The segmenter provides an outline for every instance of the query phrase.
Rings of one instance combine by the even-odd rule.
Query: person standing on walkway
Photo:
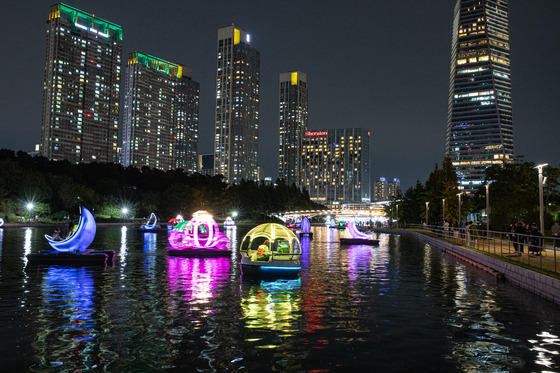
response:
[[[518,250],[519,254],[524,252],[524,245],[526,242],[526,237],[527,229],[525,228],[525,224],[522,222],[518,222],[515,228],[516,238],[517,243],[518,241]]]
[[[556,221],[555,221],[551,228],[551,233],[554,238],[553,240],[554,244],[553,245],[555,249],[560,248],[560,225],[558,220]]]
[[[528,251],[528,252],[532,252],[538,255],[541,253],[542,249],[542,243],[541,241],[542,235],[538,228],[537,224],[534,221],[531,225],[529,242]]]

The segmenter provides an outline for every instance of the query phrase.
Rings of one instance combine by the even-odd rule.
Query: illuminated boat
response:
[[[230,242],[229,238],[219,231],[218,225],[211,215],[205,211],[197,211],[189,221],[179,223],[173,227],[168,236],[168,240],[171,247],[167,248],[170,255],[189,256],[229,256],[231,252],[228,247]]]
[[[155,214],[151,213],[150,217],[146,223],[141,225],[139,229],[140,231],[145,232],[156,232],[161,230],[161,226],[159,225],[158,224],[158,220]]]
[[[234,220],[230,217],[228,216],[224,222],[224,224],[223,222],[224,227],[234,227],[235,225],[235,224]]]
[[[310,230],[311,225],[309,220],[307,216],[304,216],[301,222],[301,230],[298,234],[298,235],[300,239],[303,237],[308,237],[311,239],[313,238],[313,234]]]
[[[99,251],[88,249],[95,237],[96,231],[96,225],[94,217],[87,208],[82,207],[80,219],[76,229],[66,238],[61,240],[57,240],[50,236],[44,235],[49,244],[55,251],[39,252],[35,254],[28,254],[27,257],[30,262],[53,263],[100,264],[107,264],[107,262],[112,262],[113,258],[114,252],[109,250],[101,250]]]
[[[184,220],[182,216],[180,215],[179,215],[175,218],[173,218],[168,221],[167,226],[168,229],[171,229],[178,224],[183,222]]]
[[[349,238],[340,238],[340,243],[344,245],[360,244],[375,245],[379,245],[379,240],[373,238],[372,234],[366,234],[361,232],[357,229],[355,225],[355,221],[352,221],[348,226],[351,237]]]
[[[298,276],[301,269],[301,245],[299,240],[295,234],[288,228],[279,224],[271,223],[262,224],[250,230],[243,239],[240,248],[240,252],[242,256],[241,263],[242,271],[244,275],[255,275],[265,277],[269,276],[274,277],[289,277]]]

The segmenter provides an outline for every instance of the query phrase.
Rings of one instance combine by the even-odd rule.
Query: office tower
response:
[[[397,197],[398,193],[400,189],[400,182],[399,178],[393,178],[393,180],[392,181],[387,183],[387,196],[389,200],[393,197]]]
[[[258,179],[257,161],[258,141],[259,105],[260,53],[250,46],[250,35],[244,31],[232,25],[218,30],[217,53],[216,100],[215,124],[214,169],[215,174],[222,174],[226,183],[237,183],[244,179],[254,181]]]
[[[507,0],[458,0],[455,5],[452,40],[452,54],[449,97],[446,153],[451,159],[458,176],[459,188],[468,193],[476,192],[484,180],[484,171],[489,166],[512,161],[514,152],[512,112],[511,81]]]
[[[191,173],[197,170],[198,115],[199,109],[199,84],[191,79],[192,73],[188,67],[138,52],[132,52],[129,56],[126,72],[125,107],[123,133],[122,165],[126,167],[131,165],[140,168],[146,166],[162,170],[181,169]]]
[[[380,177],[375,183],[375,191],[374,200],[377,201],[383,201],[387,200],[388,192],[388,187],[387,182],[385,177]]]
[[[46,60],[44,72],[42,123],[40,153],[51,160],[67,160],[73,163],[84,162],[117,162],[119,107],[119,94],[122,45],[122,28],[115,24],[62,3],[51,5],[47,23],[46,44]]]
[[[284,180],[286,184],[299,183],[301,177],[300,173],[303,136],[307,130],[308,118],[308,101],[307,78],[305,73],[297,71],[280,74],[279,111],[279,168],[278,177]]]
[[[314,131],[307,131],[303,139],[302,148],[302,174],[300,185],[307,189],[312,200],[335,208],[343,203],[364,202],[371,202],[370,183],[370,132],[361,128],[348,128],[346,129],[334,129]]]

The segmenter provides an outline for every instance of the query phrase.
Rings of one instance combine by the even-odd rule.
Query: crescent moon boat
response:
[[[156,232],[161,230],[161,226],[159,225],[158,224],[158,220],[155,214],[152,212],[147,222],[146,223],[141,225],[139,229],[139,231],[144,232]]]
[[[349,238],[340,238],[340,243],[344,245],[360,244],[377,245],[379,244],[379,240],[373,238],[371,234],[366,234],[361,232],[357,229],[355,225],[355,221],[352,221],[348,226],[351,237]]]
[[[174,226],[168,236],[168,240],[171,247],[167,248],[170,255],[183,256],[229,256],[232,252],[228,249],[230,241],[229,238],[219,231],[218,225],[211,215],[205,211],[199,211],[193,214],[193,218],[186,222],[181,222]]]
[[[240,248],[240,252],[242,256],[241,263],[242,273],[249,276],[254,275],[264,277],[297,277],[301,269],[301,244],[297,236],[288,228],[282,225],[274,223],[268,223],[252,228],[243,239]]]
[[[96,251],[88,249],[95,237],[96,231],[96,225],[94,217],[87,208],[81,206],[81,216],[76,228],[67,238],[58,240],[51,236],[45,235],[46,240],[55,251],[43,252],[39,252],[36,254],[28,254],[27,257],[30,262],[53,263],[103,264],[105,264],[113,259],[114,252],[109,250]]]

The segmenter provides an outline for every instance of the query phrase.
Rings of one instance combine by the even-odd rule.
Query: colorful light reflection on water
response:
[[[83,267],[78,268],[55,266],[50,266],[43,276],[42,295],[44,305],[41,310],[38,320],[39,324],[36,343],[42,366],[47,367],[57,366],[59,361],[64,361],[65,369],[69,369],[70,364],[74,370],[89,369],[93,367],[98,343],[95,339],[99,336],[95,328],[96,320],[92,315],[95,311],[94,296],[95,287],[91,271]]]
[[[342,248],[337,243],[341,232],[313,226],[314,240],[302,240],[302,274],[294,281],[252,281],[243,278],[237,257],[215,258],[188,258],[168,256],[166,234],[143,234],[118,227],[101,228],[96,246],[117,251],[120,256],[113,267],[91,268],[48,266],[25,266],[23,252],[44,249],[42,234],[52,230],[28,229],[4,230],[1,241],[0,296],[0,334],[6,335],[0,360],[19,363],[21,368],[11,371],[73,371],[77,370],[134,371],[360,371],[560,371],[560,313],[557,307],[507,283],[497,283],[485,274],[412,239],[395,235],[379,235],[379,247],[352,245]],[[248,230],[240,226],[230,238],[243,237]]]

